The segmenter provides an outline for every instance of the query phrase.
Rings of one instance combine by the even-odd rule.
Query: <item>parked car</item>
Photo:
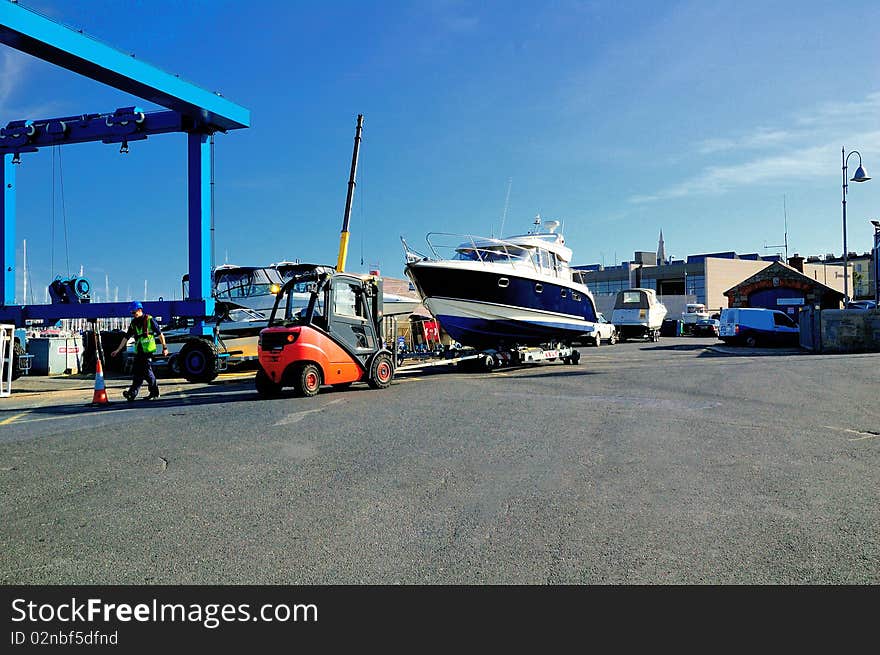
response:
[[[727,343],[736,344],[744,344],[751,347],[758,345],[766,346],[777,345],[795,346],[799,345],[799,329],[796,323],[786,314],[780,311],[761,308],[729,308],[722,310],[720,322],[719,338]]]
[[[586,339],[588,344],[599,347],[603,339],[612,345],[616,344],[618,340],[618,334],[615,326],[608,321],[602,313],[598,313],[594,331],[590,334],[592,335]]]
[[[851,310],[860,310],[865,311],[875,309],[877,308],[877,302],[870,300],[862,300],[860,301],[853,301],[847,304],[846,309]]]
[[[718,337],[720,333],[720,321],[712,318],[705,318],[697,321],[692,327],[692,334],[695,336],[699,336]]]

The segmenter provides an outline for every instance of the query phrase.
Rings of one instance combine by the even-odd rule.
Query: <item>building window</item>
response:
[[[687,275],[685,282],[685,293],[688,295],[692,295],[696,296],[696,301],[702,303],[706,303],[705,276],[703,275]]]

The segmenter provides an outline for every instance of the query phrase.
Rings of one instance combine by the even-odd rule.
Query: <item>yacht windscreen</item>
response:
[[[615,305],[615,309],[648,308],[649,304],[647,294],[637,291],[623,291],[618,293]]]
[[[215,283],[215,289],[218,296],[232,298],[241,298],[271,294],[270,288],[273,283],[279,285],[283,282],[277,272],[271,269],[257,269],[252,271],[228,272],[218,277]]]
[[[529,256],[529,249],[519,247],[510,245],[499,245],[490,247],[464,248],[457,248],[454,259],[458,260],[492,262],[500,262],[523,261],[528,260]]]

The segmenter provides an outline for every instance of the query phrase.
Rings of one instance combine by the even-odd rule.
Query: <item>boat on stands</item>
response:
[[[406,261],[405,272],[418,291],[425,305],[451,337],[463,345],[481,349],[541,345],[553,343],[569,344],[594,331],[597,315],[594,299],[579,273],[569,268],[573,252],[566,246],[557,221],[544,221],[538,215],[530,232],[501,239],[429,232],[426,239],[431,254],[426,255],[411,249],[403,239]]]
[[[652,341],[659,341],[662,324],[667,314],[667,308],[657,297],[655,289],[645,288],[632,288],[619,291],[616,296],[614,308],[612,314],[612,321],[622,342],[632,338],[642,338]]]

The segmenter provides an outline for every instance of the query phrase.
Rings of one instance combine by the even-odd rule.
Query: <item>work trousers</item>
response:
[[[132,369],[133,378],[130,390],[135,396],[145,379],[150,393],[158,393],[158,386],[156,378],[152,368],[152,355],[141,353],[136,353],[133,360]]]

